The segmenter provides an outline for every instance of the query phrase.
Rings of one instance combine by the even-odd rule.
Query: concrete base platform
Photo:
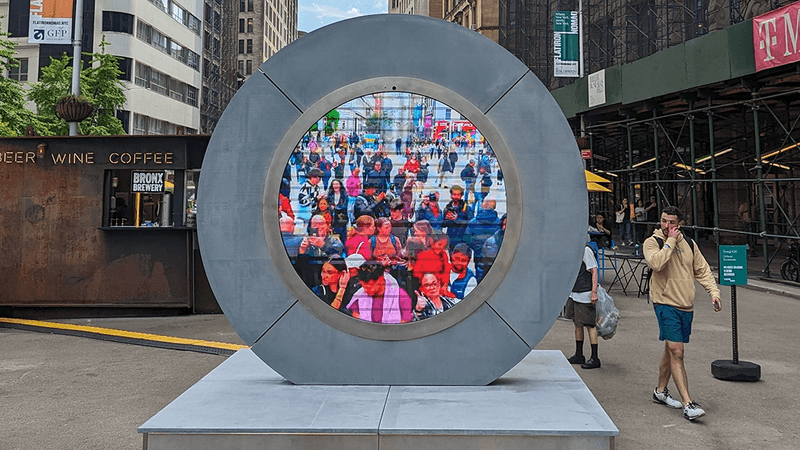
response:
[[[487,387],[395,386],[301,386],[288,383],[249,350],[240,350],[140,427],[146,450],[193,450],[235,448],[244,450],[265,448],[286,449],[440,449],[612,449],[619,431],[560,351],[533,351],[513,369]]]

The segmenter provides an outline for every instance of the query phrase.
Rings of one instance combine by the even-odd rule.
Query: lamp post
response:
[[[72,92],[76,97],[80,95],[80,69],[82,38],[83,6],[83,0],[75,0],[75,15],[73,37],[73,50],[72,85]],[[79,122],[69,122],[69,136],[75,136],[79,135]]]

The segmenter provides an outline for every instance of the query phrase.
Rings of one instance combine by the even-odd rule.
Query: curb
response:
[[[782,289],[778,286],[774,287],[759,285],[755,285],[749,284],[747,285],[742,285],[737,287],[765,293],[787,297],[800,300],[800,293],[796,292],[796,289],[788,290]]]
[[[167,349],[189,351],[226,356],[230,356],[240,349],[249,348],[242,345],[200,340],[173,337],[105,328],[31,320],[7,318],[0,317],[0,328],[6,328],[88,338],[121,343]]]

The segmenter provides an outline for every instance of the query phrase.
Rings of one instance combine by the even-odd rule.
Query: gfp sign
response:
[[[523,359],[551,328],[573,284],[585,243],[587,198],[581,162],[574,137],[558,105],[532,72],[502,47],[464,27],[421,16],[377,14],[339,22],[306,35],[271,57],[240,89],[218,123],[204,159],[199,190],[198,234],[205,267],[215,296],[236,331],[260,358],[292,383],[317,384],[485,385],[495,380]],[[288,256],[278,217],[282,178],[291,154],[312,125],[332,110],[353,99],[379,92],[411,93],[442,102],[464,115],[490,144],[504,175],[507,217],[503,241],[493,265],[479,285],[453,308],[424,321],[387,324],[346,316],[319,299],[301,279]],[[341,65],[339,54],[319,51],[332,41],[354,54],[383,55],[366,65]],[[476,70],[454,72],[440,62],[440,54],[463,55],[481,61]],[[324,76],[304,69],[310,59],[321,67],[338,67]],[[419,53],[416,49],[433,43],[439,45],[437,53]],[[388,50],[383,42],[405,42]],[[319,241],[317,225],[308,234]]]

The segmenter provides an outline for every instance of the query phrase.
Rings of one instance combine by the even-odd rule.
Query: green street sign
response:
[[[553,16],[554,77],[580,77],[579,63],[581,49],[580,47],[578,11],[554,11]]]
[[[743,245],[723,245],[719,247],[719,255],[720,285],[747,285],[747,246]]]

